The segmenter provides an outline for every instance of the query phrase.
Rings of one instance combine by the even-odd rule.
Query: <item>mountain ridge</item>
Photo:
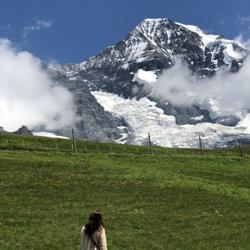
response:
[[[175,117],[177,125],[194,124],[207,122],[212,123],[217,123],[228,126],[236,126],[239,120],[236,116],[215,119],[211,117],[208,110],[196,105],[181,108],[170,103],[167,105],[156,98],[152,97],[136,80],[136,75],[141,69],[145,72],[153,72],[157,77],[161,74],[163,70],[167,70],[173,66],[176,62],[177,58],[181,58],[187,65],[191,72],[201,78],[213,77],[218,71],[223,70],[228,72],[228,74],[238,72],[249,52],[246,48],[238,42],[225,39],[218,35],[211,35],[206,33],[196,26],[180,24],[165,18],[160,18],[156,19],[146,19],[139,24],[122,40],[114,45],[103,50],[96,55],[78,64],[60,65],[49,66],[49,70],[56,81],[60,73],[64,78],[64,86],[70,88],[72,93],[77,92],[77,88],[70,86],[76,81],[88,88],[91,95],[95,91],[100,91],[117,95],[126,99],[136,98],[138,100],[145,97],[149,98],[150,101],[155,102],[157,107],[163,110],[164,114]],[[81,128],[78,134],[80,138],[85,138],[90,135],[83,135]],[[133,130],[127,123],[128,134],[133,134]],[[117,134],[124,134],[118,127],[115,133],[117,139]],[[107,135],[104,140],[109,139],[113,140],[114,138]],[[124,123],[121,122],[119,127],[124,127]],[[115,119],[119,118],[124,119],[113,114]],[[114,119],[109,116],[110,120]],[[203,117],[199,119],[195,117]],[[100,119],[97,119],[100,124]]]

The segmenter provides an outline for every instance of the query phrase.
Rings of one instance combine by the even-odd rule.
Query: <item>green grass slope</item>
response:
[[[79,249],[79,238],[80,230],[92,209],[99,208],[104,212],[108,244],[108,248],[116,250],[125,249],[250,249],[250,148],[243,148],[244,156],[240,156],[238,150],[205,151],[202,157],[197,150],[153,148],[153,154],[145,147],[128,146],[77,141],[78,155],[73,154],[69,140],[50,139],[35,137],[25,137],[10,135],[0,135],[0,249]]]

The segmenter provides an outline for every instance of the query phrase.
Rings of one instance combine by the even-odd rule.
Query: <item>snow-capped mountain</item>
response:
[[[197,77],[202,78],[213,77],[221,68],[231,74],[239,71],[249,51],[238,42],[226,39],[221,36],[209,34],[195,26],[182,24],[166,19],[145,19],[123,40],[81,63],[66,65],[50,65],[49,69],[54,78],[60,84],[63,78],[63,85],[70,89],[72,93],[76,96],[77,104],[81,106],[79,113],[81,118],[80,122],[76,123],[78,137],[105,140],[113,140],[134,143],[143,143],[149,131],[158,134],[154,137],[154,143],[164,146],[193,146],[193,137],[200,133],[209,134],[207,140],[209,145],[220,144],[225,144],[238,138],[248,139],[248,134],[245,127],[239,127],[240,118],[236,116],[219,117],[214,115],[216,107],[211,106],[212,101],[204,102],[200,105],[194,105],[183,107],[179,107],[169,102],[163,102],[150,94],[150,90],[143,87],[140,81],[153,84],[162,71],[171,68],[179,57]],[[225,143],[221,143],[222,138],[227,138]],[[139,130],[138,126],[144,128]]]

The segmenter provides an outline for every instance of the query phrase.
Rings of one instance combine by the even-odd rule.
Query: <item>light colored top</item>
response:
[[[97,231],[96,231],[92,234],[92,238],[88,235],[86,234],[85,230],[85,226],[83,226],[83,227],[80,234],[80,250],[103,250],[107,250],[107,245],[105,229],[102,227]],[[98,249],[94,243],[93,242],[92,240],[93,239],[100,248]]]

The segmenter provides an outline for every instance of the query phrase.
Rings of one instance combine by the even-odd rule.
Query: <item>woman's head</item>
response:
[[[85,226],[85,231],[88,235],[92,235],[93,233],[101,228],[101,226],[104,226],[102,213],[101,212],[99,209],[97,209],[92,213],[90,214],[88,222]]]

